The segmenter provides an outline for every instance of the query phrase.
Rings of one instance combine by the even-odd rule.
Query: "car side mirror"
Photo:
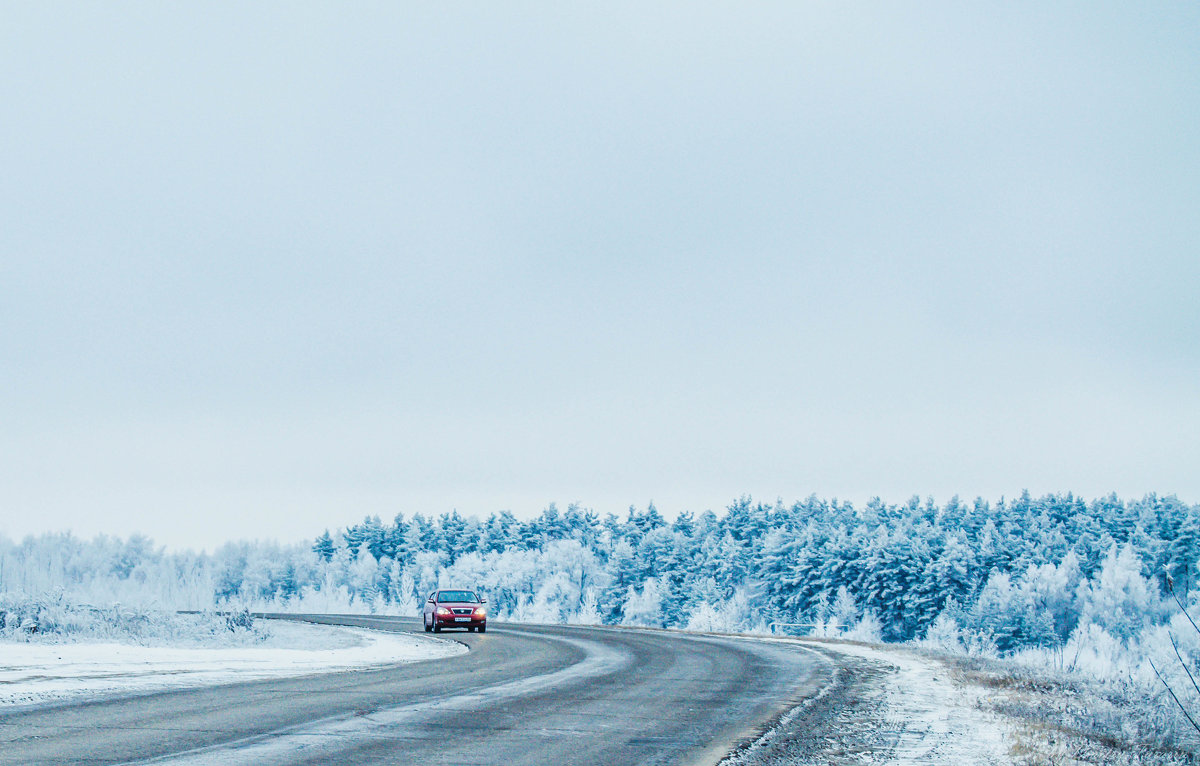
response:
[[[435,600],[436,599],[430,598],[428,600],[427,598],[427,603],[436,603]]]
[[[487,599],[485,597],[481,597],[480,599],[480,603],[485,604],[487,603]]]

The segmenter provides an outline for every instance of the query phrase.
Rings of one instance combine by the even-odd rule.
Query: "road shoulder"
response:
[[[821,693],[799,704],[756,742],[730,755],[721,766],[757,766],[761,764],[903,764],[918,763],[933,766],[1012,764],[1012,727],[1006,719],[982,708],[987,689],[967,681],[936,658],[902,647],[880,647],[844,642],[799,639],[787,641],[829,659],[836,666],[830,683]]]

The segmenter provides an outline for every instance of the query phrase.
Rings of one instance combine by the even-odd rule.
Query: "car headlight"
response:
[[[446,616],[450,615],[450,610],[445,607],[437,607],[436,614]]]
[[[477,607],[474,612],[475,615],[481,617],[486,617],[486,609],[483,607]]]

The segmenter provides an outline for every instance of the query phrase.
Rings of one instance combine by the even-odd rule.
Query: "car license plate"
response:
[[[454,622],[469,622],[471,618],[469,617],[456,617]]]

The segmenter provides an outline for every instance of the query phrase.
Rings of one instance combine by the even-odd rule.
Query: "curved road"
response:
[[[494,625],[487,634],[443,633],[442,637],[463,642],[472,650],[465,655],[374,670],[324,674],[0,712],[0,764],[108,764],[153,762],[184,766],[205,764],[269,766],[288,764],[538,764],[715,764],[734,748],[752,742],[784,712],[829,683],[831,666],[815,654],[792,644],[702,635],[606,628]],[[419,633],[417,619],[315,615],[310,621]]]

